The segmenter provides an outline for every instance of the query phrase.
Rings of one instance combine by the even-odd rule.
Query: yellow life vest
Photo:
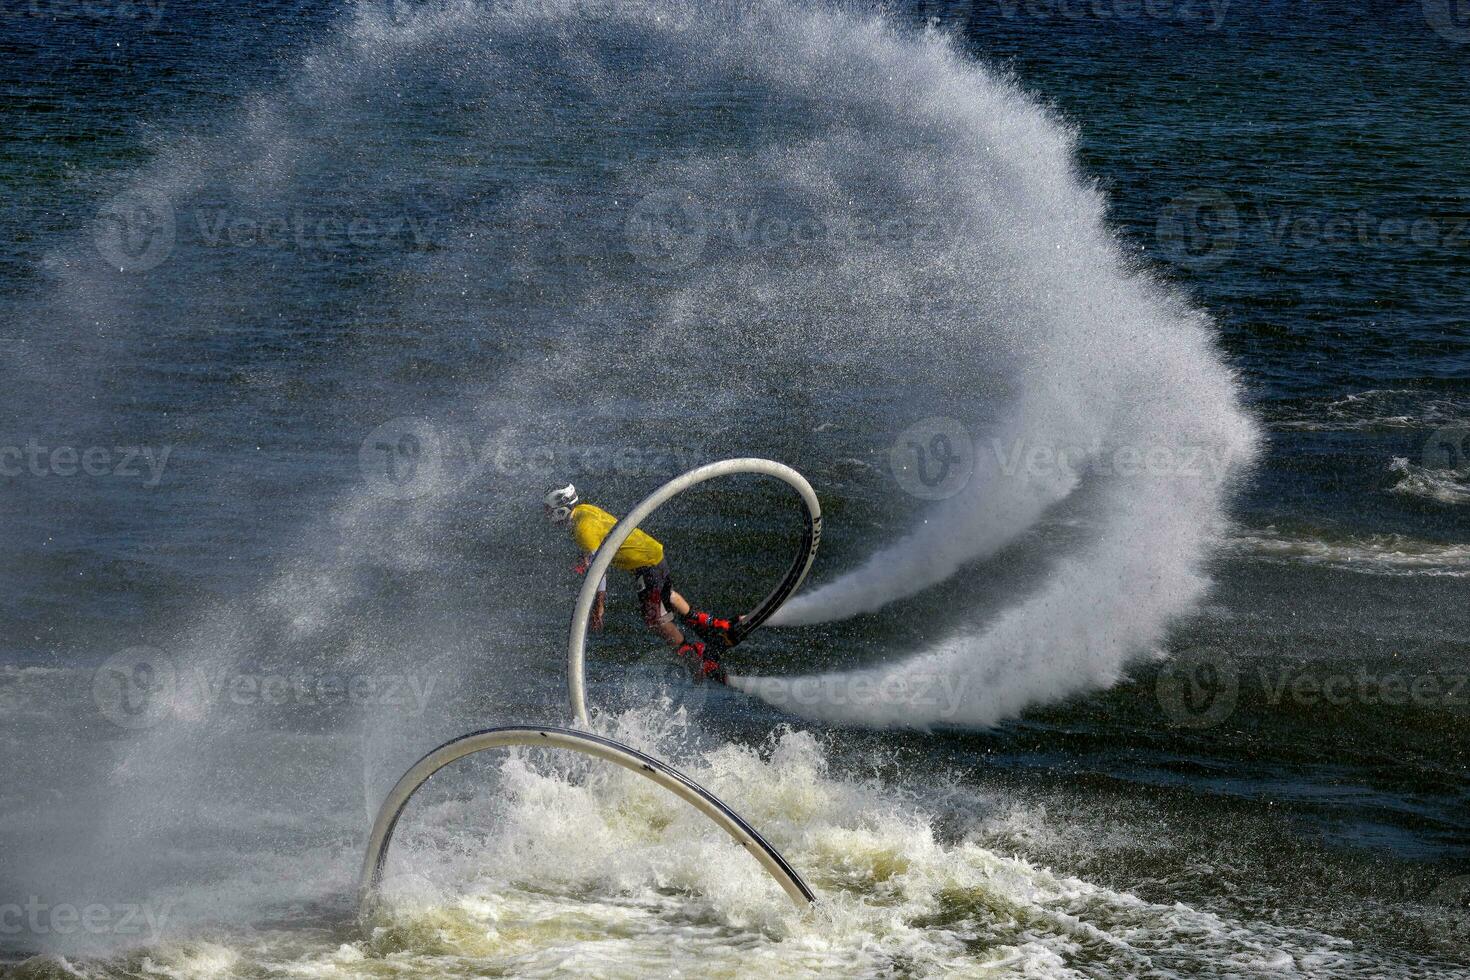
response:
[[[573,508],[570,518],[570,528],[573,539],[580,549],[589,554],[594,553],[617,522],[617,518],[603,510],[590,504],[583,503]],[[642,568],[659,564],[663,559],[663,545],[641,530],[635,530],[617,550],[612,563],[614,567],[630,572]]]

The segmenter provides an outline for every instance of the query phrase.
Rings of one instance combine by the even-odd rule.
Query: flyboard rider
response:
[[[674,588],[662,544],[641,530],[635,530],[617,550],[612,566],[635,576],[641,618],[645,625],[667,642],[688,668],[697,683],[709,680],[726,684],[726,672],[704,642],[688,638],[674,620],[678,615],[688,627],[715,635],[728,646],[731,622],[694,609]],[[554,527],[566,527],[582,556],[573,569],[579,574],[585,574],[597,549],[617,522],[617,517],[591,504],[581,502],[575,485],[550,490],[543,499],[545,515]],[[589,624],[593,630],[603,629],[607,583],[605,575],[598,589]]]

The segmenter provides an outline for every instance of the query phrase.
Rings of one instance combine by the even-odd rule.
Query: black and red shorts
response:
[[[669,599],[674,589],[669,568],[666,562],[661,562],[657,565],[644,567],[634,571],[642,618],[646,625],[654,627],[672,620],[675,613]]]

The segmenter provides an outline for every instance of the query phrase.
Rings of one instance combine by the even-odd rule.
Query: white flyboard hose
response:
[[[359,880],[359,925],[369,931],[372,905],[381,880],[395,828],[411,797],[435,773],[458,759],[483,750],[514,745],[536,745],[570,750],[605,760],[644,776],[697,808],[752,854],[801,910],[815,901],[815,896],[799,874],[743,818],[707,790],[677,770],[618,741],[584,731],[553,727],[509,726],[476,731],[445,743],[421,758],[393,787],[378,812],[371,832]],[[758,627],[800,586],[812,564],[820,540],[821,516],[819,503],[809,483],[791,467],[764,459],[748,458],[722,461],[697,468],[664,485],[640,503],[610,531],[593,559],[573,613],[569,643],[569,687],[574,717],[584,727],[588,723],[583,672],[586,632],[597,584],[605,574],[618,547],[657,507],[690,487],[716,477],[740,473],[773,475],[796,489],[807,511],[801,547],[782,580],[731,632],[732,646]]]
[[[731,647],[767,620],[801,584],[810,568],[820,542],[821,510],[815,491],[801,474],[784,464],[760,458],[737,458],[704,465],[688,472],[663,485],[643,500],[616,524],[601,544],[588,569],[573,612],[568,645],[568,683],[572,714],[577,724],[584,727],[588,724],[584,671],[587,628],[598,585],[609,568],[617,550],[651,514],[670,499],[698,484],[719,477],[746,473],[774,476],[797,490],[806,511],[802,542],[794,560],[784,576],[766,597],[730,631]]]
[[[698,809],[747,850],[782,887],[798,909],[804,909],[816,899],[802,878],[769,843],[735,812],[707,790],[677,770],[648,755],[606,737],[564,728],[521,726],[506,726],[474,732],[449,741],[428,753],[404,774],[381,805],[372,829],[359,880],[359,924],[367,930],[374,900],[397,824],[412,795],[436,772],[462,757],[488,749],[517,745],[529,745],[565,749],[606,760],[650,779]]]

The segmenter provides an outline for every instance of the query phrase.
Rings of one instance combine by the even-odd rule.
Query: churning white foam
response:
[[[1396,457],[1390,463],[1389,469],[1398,476],[1391,490],[1393,493],[1422,498],[1445,504],[1461,504],[1470,502],[1470,466],[1442,467],[1416,464],[1403,457]],[[1469,431],[1462,427],[1462,434]]]
[[[1325,933],[1235,918],[1177,903],[1153,903],[988,849],[973,839],[980,826],[956,840],[936,829],[936,802],[917,790],[833,772],[823,743],[802,731],[779,731],[758,747],[723,743],[711,751],[665,700],[628,713],[596,716],[595,729],[669,759],[738,808],[798,867],[819,895],[819,905],[799,914],[751,858],[682,802],[634,774],[595,761],[537,750],[513,750],[478,764],[463,761],[405,814],[369,939],[318,925],[282,924],[154,941],[141,951],[158,975],[197,976],[284,969],[296,976],[371,977],[387,963],[406,975],[626,976],[663,975],[881,975],[901,970],[922,975],[1052,978],[1145,975],[1236,976],[1245,974],[1370,975],[1374,962],[1360,958],[1349,942]],[[1049,834],[1045,812],[1013,812],[1029,834]]]
[[[1417,575],[1463,577],[1470,576],[1470,545],[1426,541],[1399,534],[1346,535],[1330,537],[1286,531],[1271,527],[1232,535],[1231,548],[1268,560],[1312,564],[1356,573],[1398,576]]]

